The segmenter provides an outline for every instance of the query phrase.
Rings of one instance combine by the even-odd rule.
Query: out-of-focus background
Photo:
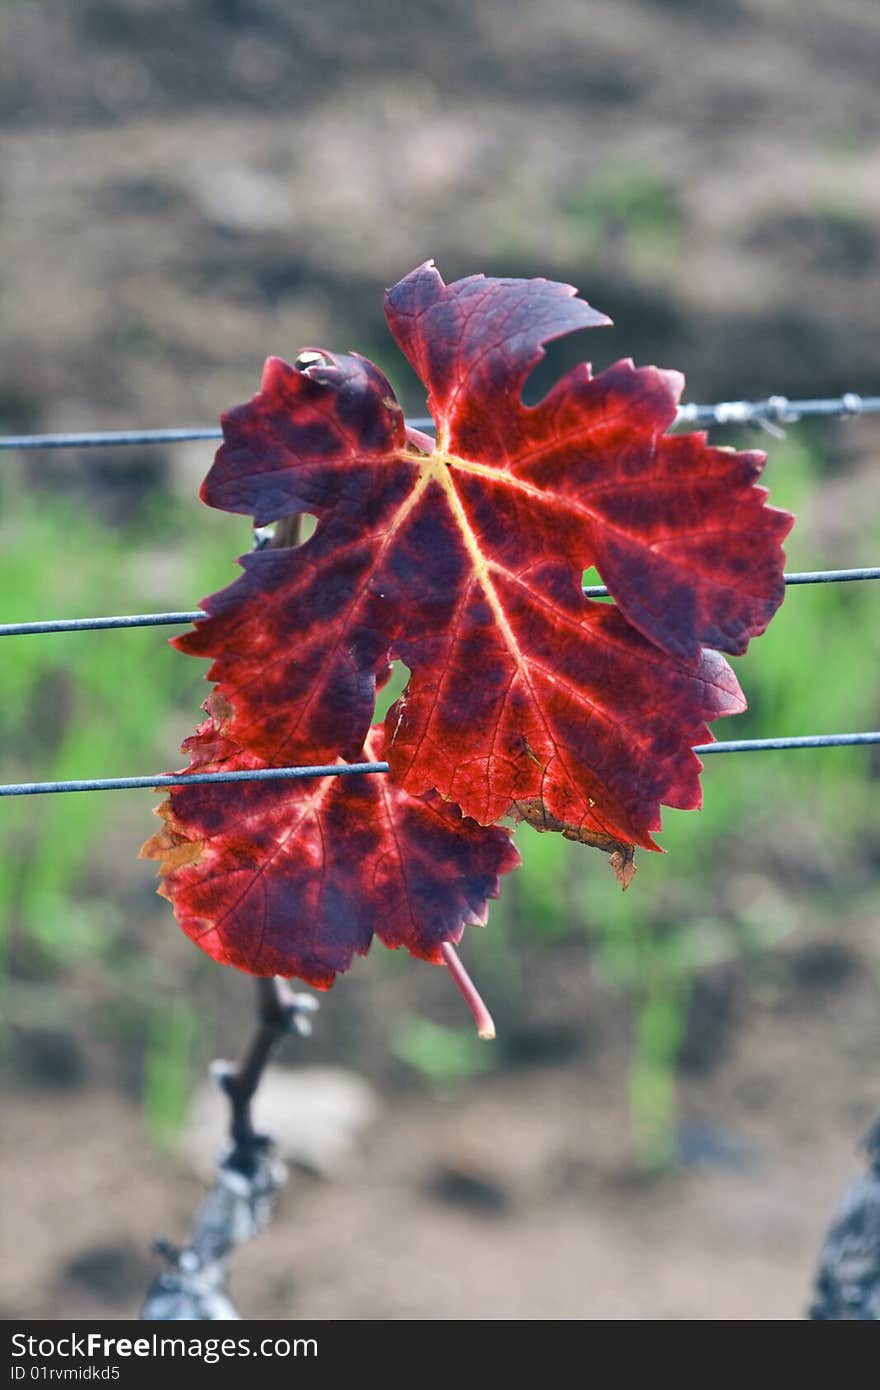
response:
[[[616,324],[576,346],[600,367],[623,355],[684,370],[688,400],[879,389],[877,273],[880,266],[880,15],[873,0],[642,0],[389,4],[326,0],[3,0],[0,4],[0,428],[3,432],[209,423],[256,388],[263,357],[311,345],[360,350],[380,362],[415,414],[424,407],[383,326],[381,289],[432,255],[447,279],[476,271],[569,279]],[[288,1046],[270,1110],[297,1164],[272,1229],[238,1258],[233,1289],[245,1317],[765,1318],[802,1316],[821,1234],[842,1186],[860,1167],[855,1145],[880,1103],[879,761],[863,750],[720,757],[707,763],[703,814],[667,813],[666,857],[642,855],[636,884],[622,897],[598,854],[521,831],[525,866],[464,951],[497,1018],[499,1042],[478,1045],[445,973],[377,948],[324,998],[312,1041]],[[249,981],[206,960],[183,938],[136,850],[152,829],[150,792],[4,800],[0,809],[0,905],[5,926],[2,1315],[132,1316],[154,1268],[153,1235],[184,1236],[222,1116],[199,1091],[210,1057],[240,1053],[252,1013]],[[186,607],[233,578],[247,523],[205,510],[195,498],[212,446],[190,446],[3,456],[0,477],[0,621]],[[173,768],[205,694],[204,665],[172,652],[161,630],[3,639],[0,675],[2,780],[112,775]],[[720,737],[876,728],[880,647],[877,594],[867,584],[793,590],[769,633],[736,665],[752,710],[718,729]],[[877,564],[880,424],[867,419],[793,428],[767,445],[773,500],[798,512],[789,569]]]

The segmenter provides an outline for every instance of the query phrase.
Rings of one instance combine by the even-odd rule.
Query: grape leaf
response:
[[[574,330],[608,322],[568,286],[542,280],[496,280],[473,276],[446,286],[430,262],[405,277],[385,298],[390,328],[429,391],[438,442],[407,428],[387,379],[364,358],[309,351],[302,370],[270,358],[257,396],[223,416],[224,441],[201,492],[206,503],[268,522],[304,511],[317,515],[317,531],[304,545],[247,555],[240,579],[202,605],[208,617],[175,643],[184,651],[214,658],[208,677],[218,683],[211,710],[223,734],[268,764],[355,757],[372,719],[376,683],[394,657],[411,668],[410,686],[386,719],[386,752],[397,785],[416,795],[433,788],[485,825],[510,812],[602,847],[653,843],[662,804],[689,809],[700,805],[699,760],[690,748],[709,739],[708,721],[745,708],[736,677],[716,649],[740,654],[767,623],[784,596],[781,543],[793,518],[766,505],[766,491],[756,485],[764,455],[710,447],[703,434],[669,436],[683,382],[679,374],[619,362],[593,379],[586,363],[567,374],[538,405],[523,405],[522,388],[549,341]],[[582,571],[594,564],[611,591],[614,605],[591,602],[581,592]]]
[[[498,896],[500,877],[520,862],[508,830],[479,825],[434,793],[414,798],[384,775],[331,777],[292,783],[185,784],[185,774],[158,811],[166,824],[142,847],[141,856],[160,860],[161,892],[172,901],[182,929],[214,959],[257,975],[294,975],[319,988],[329,988],[337,973],[348,969],[355,954],[366,954],[375,933],[388,947],[406,947],[412,954],[440,964],[442,943],[459,941],[465,926],[485,924],[489,898]],[[191,754],[188,772],[252,769],[266,765],[219,735],[210,716],[183,748]],[[370,732],[360,761],[375,759],[381,731]]]

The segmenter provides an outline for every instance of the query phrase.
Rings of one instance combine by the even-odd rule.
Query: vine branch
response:
[[[878,1115],[861,1144],[868,1160],[868,1173],[849,1184],[830,1225],[822,1249],[809,1316],[811,1320],[880,1320],[880,1116]]]
[[[188,1243],[181,1248],[161,1237],[153,1246],[167,1264],[149,1288],[141,1315],[141,1320],[228,1320],[240,1317],[227,1292],[231,1257],[235,1247],[257,1235],[270,1220],[274,1195],[286,1180],[286,1170],[275,1154],[271,1137],[255,1129],[251,1106],[267,1065],[280,1040],[292,1033],[308,1038],[319,1002],[311,995],[294,993],[286,981],[276,977],[256,980],[257,1027],[241,1063],[215,1062],[210,1071],[229,1102],[228,1141],[219,1158],[215,1183],[196,1210]]]

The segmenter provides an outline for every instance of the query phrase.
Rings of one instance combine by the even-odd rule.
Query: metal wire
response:
[[[805,417],[850,417],[862,414],[880,412],[880,396],[862,396],[854,392],[847,392],[839,397],[792,400],[782,395],[775,395],[757,402],[731,401],[707,405],[689,404],[680,407],[676,423],[692,423],[714,425],[737,424],[779,426],[796,422]]]
[[[205,614],[202,610],[176,612],[73,619],[15,623],[0,625],[0,636],[39,635],[47,633],[145,627],[168,625],[182,625],[204,619]]]
[[[810,584],[838,583],[880,579],[880,568],[866,568],[797,572],[784,574],[784,581],[787,587]],[[583,592],[586,597],[599,597],[608,596],[609,592],[606,586],[585,586]],[[0,627],[0,635],[3,635],[4,628]]]
[[[880,578],[880,568],[856,568],[850,569],[796,572],[784,575],[784,579],[787,586],[819,583],[852,582]]]
[[[168,443],[192,442],[222,439],[222,429],[218,426],[199,426],[195,427],[33,434],[0,436],[0,450],[18,450],[84,448],[112,446],[135,446]],[[423,431],[434,430],[433,419],[425,417],[408,420],[409,426]]]
[[[132,628],[171,625],[183,625],[200,621],[206,616],[202,609],[148,614],[66,619],[0,624],[0,636],[41,635],[50,633]],[[800,572],[784,575],[786,586],[849,582],[880,579],[880,568]],[[586,597],[594,598],[609,596],[606,586],[585,586],[583,590]]]
[[[864,396],[848,391],[839,397],[790,400],[786,396],[775,395],[759,401],[730,401],[707,404],[685,404],[678,409],[676,424],[734,425],[758,425],[773,430],[806,417],[846,417],[880,412],[880,396]],[[193,427],[132,430],[29,434],[0,436],[0,450],[21,450],[134,446],[222,439],[222,430],[214,425]],[[426,416],[408,420],[409,425],[423,432],[435,429],[433,420]]]
[[[718,742],[711,744],[697,746],[692,750],[702,756],[721,753],[823,748],[880,744],[880,730],[870,732],[735,740]]]
[[[184,777],[166,774],[145,776],[4,784],[0,786],[0,796],[14,796],[59,793],[169,787],[193,784],[279,780],[300,780],[316,777],[357,775],[388,772],[390,766],[385,762],[370,763],[304,766],[209,773],[196,773]]]
[[[148,776],[3,784],[0,788],[0,796],[16,796],[145,788],[178,787],[196,784],[280,780],[300,780],[318,777],[386,773],[390,770],[387,762],[305,766],[180,775],[167,774]],[[701,756],[723,753],[856,746],[880,744],[880,731],[870,732],[739,740],[694,746],[693,751]]]

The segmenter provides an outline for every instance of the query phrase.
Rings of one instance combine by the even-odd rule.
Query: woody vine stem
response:
[[[286,1180],[286,1170],[273,1151],[272,1138],[254,1127],[251,1105],[267,1065],[279,1042],[291,1033],[308,1038],[319,1002],[311,995],[294,993],[286,981],[279,978],[260,978],[256,980],[257,1027],[241,1063],[215,1062],[211,1072],[229,1101],[229,1142],[219,1158],[216,1181],[195,1213],[188,1243],[179,1248],[163,1237],[154,1243],[167,1264],[149,1289],[141,1316],[142,1320],[227,1320],[240,1318],[227,1291],[230,1260],[235,1247],[260,1233],[270,1218],[274,1196]]]

